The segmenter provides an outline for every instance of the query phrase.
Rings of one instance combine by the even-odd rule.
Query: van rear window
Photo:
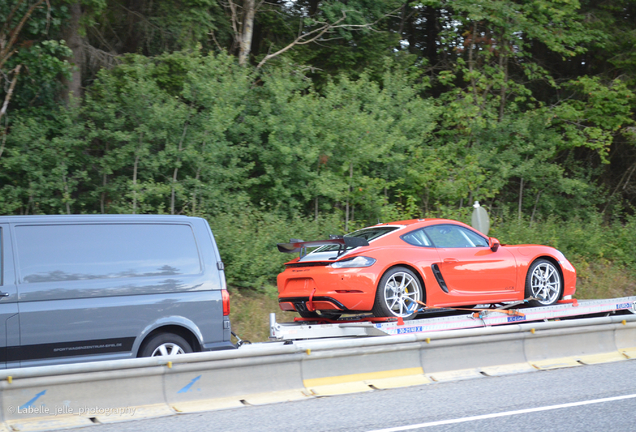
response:
[[[21,283],[30,283],[98,279],[197,274],[201,272],[200,258],[192,230],[189,225],[159,224],[81,224],[79,225],[24,225],[16,227],[17,256]]]

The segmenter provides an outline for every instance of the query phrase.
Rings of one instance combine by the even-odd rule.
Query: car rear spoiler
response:
[[[363,238],[331,235],[330,239],[311,241],[305,241],[297,239],[290,239],[290,243],[278,243],[277,246],[279,251],[283,253],[290,253],[299,252],[301,257],[306,254],[306,248],[311,247],[316,247],[326,245],[338,245],[339,247],[337,256],[339,256],[345,252],[347,248],[353,248],[355,247],[370,246],[367,240]]]

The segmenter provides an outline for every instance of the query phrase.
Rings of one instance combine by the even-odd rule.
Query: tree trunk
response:
[[[5,96],[5,98],[1,108],[0,109],[0,120],[5,115],[10,101],[22,66],[20,63],[12,72],[14,75],[9,88]],[[6,130],[2,132],[4,136],[6,134]]]
[[[102,186],[104,189],[101,194],[100,201],[100,209],[102,214],[105,214],[105,207],[106,193],[105,189],[107,184],[108,178],[106,173],[104,173],[103,176]]]
[[[532,226],[534,219],[535,213],[537,209],[539,200],[543,190],[540,190],[537,194],[537,195],[531,216],[530,222],[530,226]]]
[[[504,74],[504,79],[501,87],[500,94],[500,103],[499,116],[498,120],[499,122],[503,121],[506,100],[506,96],[508,76],[508,59],[507,54],[500,53],[500,59],[499,63],[500,69]]]
[[[519,195],[518,206],[518,220],[521,220],[522,211],[523,195],[524,182],[524,178],[521,178]]]
[[[171,187],[171,214],[174,215],[175,209],[175,192],[176,194],[175,186],[177,182],[178,174],[178,164],[174,169]],[[183,142],[187,131],[188,126],[187,123],[184,127],[182,136],[178,145],[178,151],[177,162],[180,162],[180,158],[183,146]]]
[[[69,204],[68,200],[70,200],[70,194],[69,192],[68,183],[65,175],[63,173],[62,178],[64,186],[64,198],[66,209],[67,214],[71,214],[70,204]]]
[[[200,175],[201,168],[198,168],[196,173],[195,180],[195,187],[193,188],[192,199],[192,216],[196,216],[196,210],[197,196],[196,198],[197,190],[197,186]]]
[[[438,43],[440,28],[437,9],[431,6],[426,6],[425,8],[424,15],[426,19],[426,42],[425,55],[428,59],[431,65],[436,65],[438,61],[438,50],[439,48]]]
[[[349,170],[349,181],[348,192],[346,201],[345,216],[345,232],[348,232],[349,219],[350,201],[352,191],[353,165],[351,161],[350,163]]]
[[[133,205],[132,214],[136,214],[137,204],[137,181],[138,165],[140,157],[141,156],[137,155],[135,157],[133,175]]]
[[[253,33],[253,28],[255,13],[255,0],[244,0],[244,15],[240,37],[239,56],[239,64],[244,65],[247,63],[251,49]]]
[[[84,61],[84,54],[82,46],[82,38],[79,32],[80,28],[80,22],[82,15],[80,2],[77,1],[69,5],[69,11],[71,16],[68,24],[63,32],[62,37],[72,52],[72,56],[67,59],[72,65],[72,73],[70,78],[63,77],[62,80],[64,87],[63,99],[68,105],[71,101],[71,94],[73,95],[72,104],[78,105],[82,97],[82,74],[81,72]]]

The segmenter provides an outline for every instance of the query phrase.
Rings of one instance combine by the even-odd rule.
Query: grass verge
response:
[[[254,342],[263,342],[268,340],[269,334],[269,317],[270,313],[276,313],[276,318],[278,322],[292,321],[296,314],[294,313],[281,311],[278,306],[277,296],[275,291],[258,292],[250,289],[237,289],[229,288],[230,296],[231,311],[230,316],[232,331],[242,339]]]

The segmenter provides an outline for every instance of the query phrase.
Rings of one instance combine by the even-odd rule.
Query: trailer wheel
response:
[[[310,319],[322,319],[335,320],[340,319],[341,313],[337,312],[320,311],[320,313],[311,311],[298,311],[299,315],[303,318]]]
[[[536,307],[553,305],[560,299],[562,291],[562,282],[560,273],[556,266],[550,261],[543,259],[537,259],[530,267],[527,274],[525,288],[525,294],[526,298],[532,297],[536,300],[529,300],[529,304]]]
[[[418,301],[422,301],[423,293],[422,287],[418,278],[412,271],[404,267],[394,267],[385,273],[382,277],[376,291],[376,296],[373,310],[373,314],[377,317],[400,317],[405,320],[409,320],[416,317],[419,306]]]

